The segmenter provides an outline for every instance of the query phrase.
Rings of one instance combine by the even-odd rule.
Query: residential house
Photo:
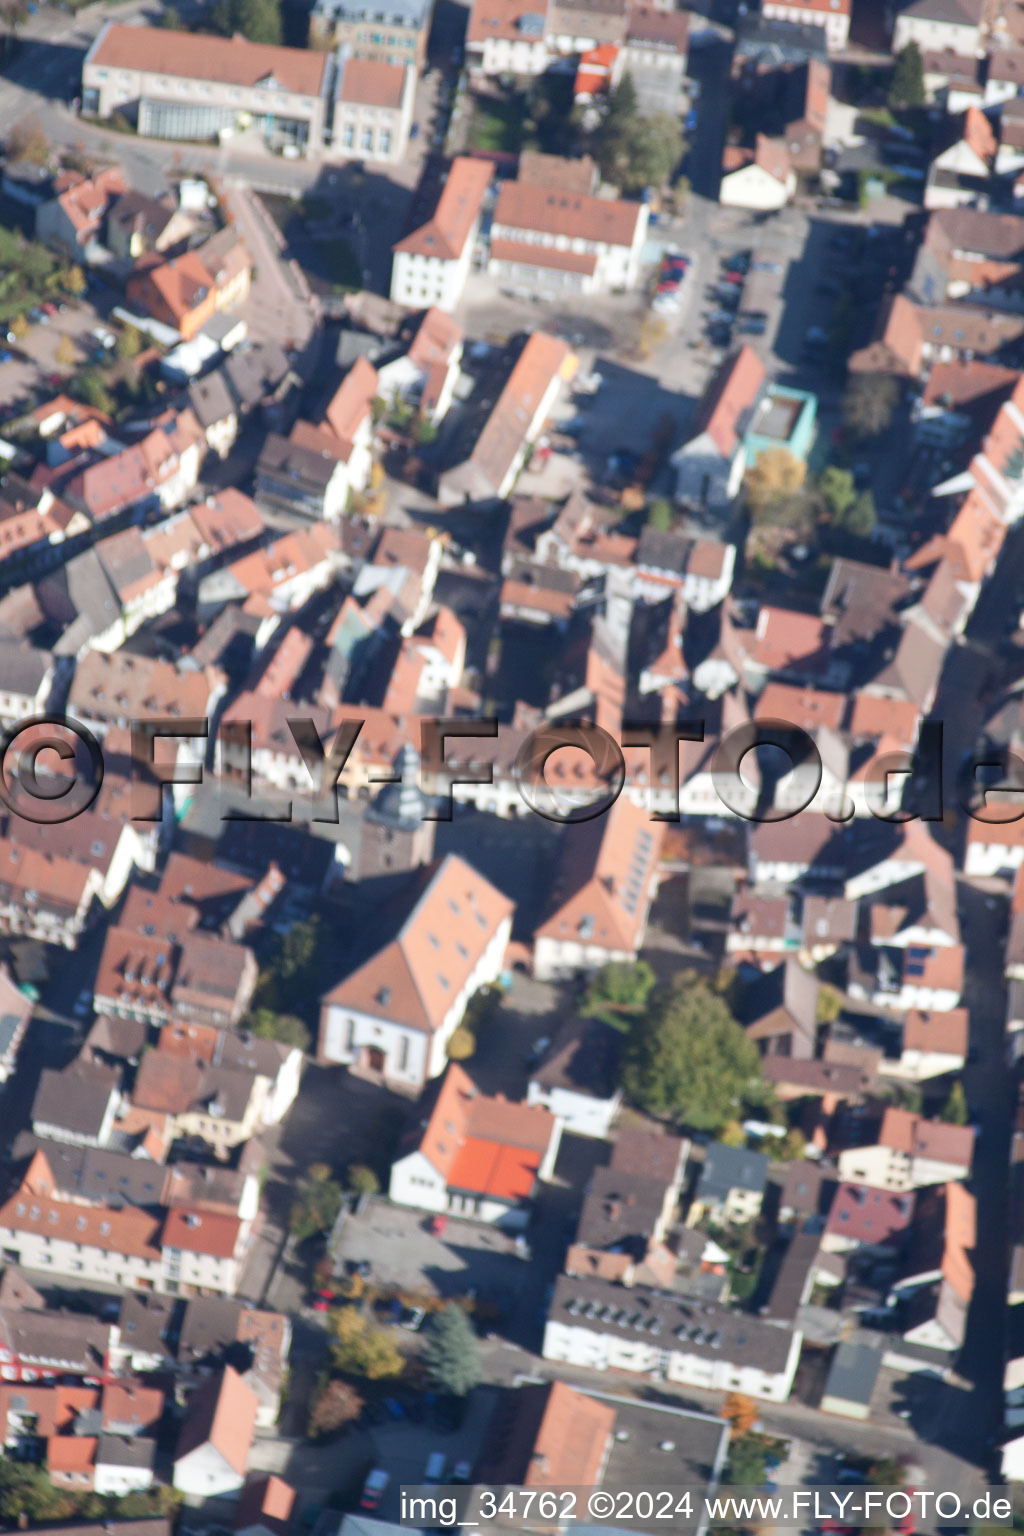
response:
[[[896,18],[892,45],[894,53],[898,53],[912,41],[923,53],[947,50],[967,58],[976,58],[980,53],[983,6],[979,0],[913,0]]]
[[[411,65],[417,71],[422,70],[426,60],[426,46],[432,11],[428,0],[390,0],[389,9],[382,13],[365,0],[316,0],[310,15],[310,41],[316,45],[344,49],[354,58],[380,61],[393,65]]]
[[[852,0],[761,0],[760,15],[767,20],[805,26],[824,28],[828,51],[832,53],[843,52],[848,43],[852,10]]]
[[[170,412],[139,441],[73,471],[61,487],[61,497],[73,507],[85,513],[95,525],[112,518],[132,515],[139,520],[147,513],[172,511],[184,503],[196,487],[206,438],[188,409],[178,413]]]
[[[550,0],[538,0],[534,9],[525,12],[512,0],[473,0],[467,24],[465,46],[467,67],[470,73],[491,76],[509,73],[524,76],[536,76],[545,72],[550,62],[551,54],[548,37]]]
[[[544,1331],[543,1358],[593,1370],[619,1370],[636,1375],[655,1375],[675,1384],[741,1392],[760,1400],[785,1402],[790,1392],[802,1342],[801,1333],[712,1302],[695,1303],[683,1295],[632,1289],[599,1279],[562,1276],[556,1280]]]
[[[78,1060],[62,1070],[43,1068],[32,1106],[32,1128],[35,1136],[80,1146],[102,1147],[109,1144],[120,1105],[122,1075],[120,1071]]]
[[[321,999],[319,1059],[353,1066],[406,1091],[420,1088],[444,1070],[446,1046],[473,994],[500,975],[511,928],[513,904],[459,857],[450,855],[415,873],[402,899],[374,917],[376,934],[386,921],[395,934]]]
[[[334,113],[333,144],[344,156],[389,164],[400,164],[406,155],[412,123],[417,73],[415,68],[405,60],[395,63],[355,56],[344,49],[339,53],[338,82]]]
[[[243,1488],[247,1462],[256,1427],[257,1399],[240,1375],[229,1364],[220,1377],[197,1389],[190,1400],[174,1457],[173,1486],[188,1497],[208,1499],[234,1494]]]
[[[783,1056],[787,1058],[810,1059],[816,1054],[817,1018],[819,983],[813,971],[804,970],[797,958],[791,956],[746,987],[742,996],[739,1015],[749,1039],[754,1041],[763,1056]]]
[[[99,872],[56,854],[40,852],[0,837],[0,933],[37,939],[45,943],[74,949],[88,924],[94,903],[100,896],[104,878]]]
[[[703,396],[687,440],[672,454],[672,464],[676,474],[676,499],[685,504],[714,511],[724,511],[734,500],[739,490],[747,463],[743,439],[765,382],[764,366],[752,348],[744,345],[718,372]]]
[[[217,370],[191,382],[188,387],[189,406],[204,434],[209,450],[221,459],[227,458],[239,432],[239,409],[223,371]]]
[[[634,557],[636,572],[634,591],[638,597],[657,600],[668,592],[678,592],[689,611],[700,613],[708,612],[724,600],[731,588],[735,568],[736,546],[712,539],[694,538],[674,532],[664,532],[648,527],[643,530],[636,545]]]
[[[560,1381],[532,1383],[501,1391],[495,1414],[490,1423],[475,1475],[489,1483],[535,1489],[601,1485],[613,1443],[616,1408]]]
[[[390,1172],[389,1197],[400,1205],[477,1220],[509,1230],[521,1230],[529,1223],[537,1182],[551,1180],[562,1127],[549,1110],[482,1094],[454,1061],[434,1089],[426,1120],[417,1124],[405,1139]]]
[[[879,1069],[882,1075],[912,1082],[925,1082],[932,1078],[960,1072],[966,1063],[969,1033],[969,1012],[963,1007],[942,1012],[910,1010],[903,1019],[900,1055],[896,1057],[883,1057]]]
[[[276,1474],[255,1476],[246,1483],[236,1507],[234,1526],[235,1536],[287,1536],[295,1508],[296,1490]]]
[[[554,872],[546,911],[533,936],[533,974],[548,980],[596,969],[613,960],[633,960],[642,945],[648,916],[657,886],[657,865],[665,827],[650,821],[646,809],[620,796],[604,815],[567,827],[557,867]]]
[[[200,609],[208,613],[230,602],[254,603],[259,617],[266,618],[300,608],[314,593],[323,590],[335,579],[340,561],[339,541],[335,529],[318,522],[282,535],[266,547],[255,549],[202,579],[199,588]],[[271,625],[266,638],[260,638],[258,648],[262,649],[276,625]]]
[[[449,313],[455,311],[469,273],[487,192],[493,175],[493,167],[489,161],[462,156],[454,159],[446,177],[432,218],[394,245],[390,295],[395,302],[419,309],[433,305]]]
[[[529,451],[554,408],[560,394],[575,373],[576,359],[564,341],[536,330],[525,340],[507,381],[482,427],[466,460],[441,474],[438,494],[442,505],[498,501],[509,493]]]
[[[257,975],[255,957],[250,949],[218,935],[184,931],[178,936],[146,932],[116,924],[108,929],[94,984],[94,1003],[97,1010],[118,1017],[135,1017],[159,1025],[177,1017],[213,1027],[236,1025],[249,1005]]]
[[[256,496],[270,507],[334,522],[345,512],[351,494],[364,490],[368,482],[372,463],[372,426],[371,403],[376,393],[377,375],[372,365],[360,358],[342,383],[329,405],[325,422],[319,426],[300,420],[294,424],[287,439],[274,432],[267,436],[256,467]]]
[[[896,1327],[904,1343],[916,1351],[938,1351],[951,1356],[962,1347],[966,1333],[967,1316],[974,1291],[977,1226],[975,1197],[961,1183],[951,1182],[927,1191],[918,1199],[914,1222],[900,1270],[889,1291],[888,1301],[896,1310]],[[891,1343],[885,1360],[900,1356],[901,1345]]]
[[[5,1083],[10,1077],[16,1067],[18,1055],[32,1016],[32,1003],[15,983],[6,964],[0,966],[0,1084]]]
[[[527,1092],[527,1104],[545,1106],[573,1134],[606,1139],[621,1102],[620,1064],[623,1042],[621,1034],[604,1021],[574,1015],[561,1023],[537,1067],[532,1071]]]
[[[42,1382],[98,1381],[104,1374],[111,1334],[110,1324],[88,1315],[46,1307],[43,1297],[9,1263],[4,1270],[0,1298],[0,1382],[30,1384]]]
[[[119,259],[134,262],[148,252],[165,253],[184,243],[196,228],[193,217],[170,196],[155,198],[143,192],[127,191],[116,198],[106,217],[105,244],[112,255]]]
[[[648,211],[644,204],[572,194],[522,181],[505,181],[499,190],[491,225],[489,270],[504,290],[534,294],[574,292],[584,294],[632,289],[638,281],[641,253],[646,236]]]
[[[982,196],[992,173],[997,153],[997,138],[985,113],[978,106],[969,105],[960,121],[953,120],[947,137],[951,140],[932,160],[929,166],[924,195],[924,206],[930,209],[969,206]]]
[[[644,115],[662,114],[677,117],[684,102],[690,20],[687,12],[638,3],[629,5],[626,37],[618,56],[621,73],[629,73],[637,96],[637,110]]]
[[[71,181],[50,200],[42,203],[36,210],[35,231],[37,238],[72,262],[91,262],[98,253],[108,211],[128,191],[121,170],[116,167],[109,167],[88,178],[76,173],[62,179]]]
[[[463,348],[463,330],[454,319],[436,306],[432,306],[410,323],[408,343],[401,342],[402,350],[391,360],[381,359],[377,367],[377,395],[388,402],[400,399],[413,406],[428,420],[436,424],[442,420],[450,406],[459,377]]]
[[[154,255],[141,258],[126,285],[126,302],[173,330],[185,341],[193,339],[219,311],[237,307],[248,297],[253,262],[241,239],[229,228],[199,247],[164,262]]]
[[[906,1191],[930,1185],[969,1178],[976,1132],[969,1126],[958,1126],[928,1120],[907,1110],[890,1107],[885,1109],[880,1119],[866,1123],[861,1132],[863,1143],[840,1150],[837,1161],[841,1179],[895,1191]]]
[[[796,190],[796,177],[785,141],[781,139],[771,139],[759,133],[752,148],[726,145],[718,200],[724,206],[740,207],[762,212],[777,211],[790,201]]]
[[[691,1209],[689,1220],[692,1225],[695,1215],[706,1217],[717,1223],[725,1222],[741,1225],[756,1219],[760,1213],[767,1184],[767,1176],[770,1160],[766,1154],[729,1146],[720,1142],[712,1142],[707,1146],[695,1196],[695,1209]]]
[[[613,1145],[609,1166],[595,1169],[589,1182],[575,1232],[564,1261],[565,1273],[575,1276],[594,1276],[632,1286],[673,1286],[677,1261],[676,1254],[667,1244],[669,1229],[677,1207],[690,1144],[678,1138],[623,1128]]]
[[[913,1193],[899,1193],[858,1183],[840,1183],[836,1190],[825,1224],[820,1246],[825,1253],[855,1255],[870,1260],[891,1259],[899,1255],[907,1238],[914,1216],[916,1197]]]

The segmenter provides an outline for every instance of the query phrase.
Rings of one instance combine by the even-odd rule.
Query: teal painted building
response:
[[[764,391],[755,407],[744,441],[747,465],[752,465],[766,450],[782,448],[802,462],[806,462],[814,439],[818,401],[813,393],[771,383]]]

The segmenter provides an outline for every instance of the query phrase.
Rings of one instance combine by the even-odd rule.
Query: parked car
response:
[[[424,1473],[424,1484],[437,1484],[443,1482],[447,1463],[446,1453],[435,1451],[428,1458]]]
[[[380,1505],[390,1481],[390,1474],[382,1468],[374,1468],[367,1476],[360,1498],[360,1508],[367,1510],[376,1510]]]

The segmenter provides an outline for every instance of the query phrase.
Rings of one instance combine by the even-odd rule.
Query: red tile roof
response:
[[[430,220],[394,246],[395,251],[457,261],[482,208],[484,197],[493,175],[493,167],[488,161],[456,156],[449,171],[434,214]]]
[[[706,394],[699,409],[692,436],[706,433],[724,458],[730,459],[738,446],[742,430],[741,419],[753,406],[765,381],[765,369],[759,357],[750,346],[744,345],[737,354],[722,367]]]
[[[439,1027],[498,929],[513,914],[513,903],[455,854],[424,870],[422,892],[396,937],[325,995],[324,1003],[351,1008],[381,1018],[398,1020],[407,1026],[430,1034]]]
[[[255,1432],[258,1401],[254,1393],[234,1368],[227,1365],[220,1381],[211,1381],[198,1389],[190,1401],[188,1415],[183,1425],[175,1457],[176,1462],[207,1443],[218,1450],[230,1467],[240,1476],[244,1475]]]
[[[527,183],[505,181],[499,192],[493,216],[493,226],[511,230],[537,232],[606,245],[630,247],[635,239],[638,223],[643,213],[643,204],[563,192]],[[545,249],[540,254],[546,257],[548,253]]]
[[[859,1184],[841,1183],[836,1191],[825,1228],[826,1233],[857,1242],[873,1245],[884,1244],[909,1229],[912,1222],[915,1206],[914,1194],[892,1192]]]
[[[450,1064],[435,1099],[434,1107],[417,1145],[425,1157],[442,1174],[449,1188],[513,1202],[529,1198],[556,1125],[548,1110],[481,1094],[460,1066]]]
[[[381,61],[350,57],[341,64],[338,99],[344,103],[396,109],[401,106],[406,82],[406,67]]]
[[[240,86],[256,86],[275,79],[286,91],[317,97],[322,91],[328,56],[316,51],[254,43],[237,34],[227,39],[203,33],[171,32],[161,28],[112,24],[102,35],[92,54],[91,64],[109,69],[138,71]]]

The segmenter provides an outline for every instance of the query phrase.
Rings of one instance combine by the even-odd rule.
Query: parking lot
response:
[[[511,1236],[483,1224],[449,1217],[442,1235],[432,1233],[430,1214],[389,1204],[383,1196],[369,1201],[361,1213],[351,1216],[343,1227],[337,1249],[338,1271],[368,1264],[373,1285],[442,1298],[472,1297],[480,1308],[480,1330],[491,1336],[536,1352],[539,1347],[548,1290],[561,1267],[568,1238],[574,1228],[580,1200],[595,1167],[607,1160],[609,1148],[602,1141],[563,1135],[552,1183],[540,1186],[521,1257]]]

